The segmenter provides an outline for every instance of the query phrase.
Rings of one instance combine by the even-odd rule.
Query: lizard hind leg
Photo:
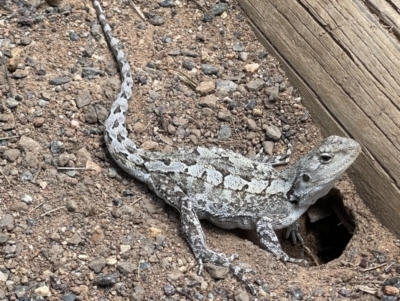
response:
[[[216,265],[228,267],[230,272],[236,276],[241,282],[245,284],[253,295],[256,294],[256,289],[244,275],[245,273],[254,272],[250,269],[245,269],[241,267],[232,265],[231,261],[238,257],[235,253],[232,257],[227,258],[225,254],[216,252],[211,250],[207,247],[205,236],[197,215],[193,209],[192,203],[187,196],[181,198],[181,203],[180,211],[182,226],[182,230],[189,245],[195,257],[199,264],[199,275],[202,271],[203,267],[203,263],[208,262]]]

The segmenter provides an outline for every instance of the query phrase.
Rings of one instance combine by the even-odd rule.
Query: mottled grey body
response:
[[[105,123],[105,140],[109,153],[118,165],[130,175],[145,183],[161,198],[180,212],[183,232],[201,268],[204,261],[226,266],[255,292],[253,287],[246,279],[243,273],[248,271],[233,265],[231,261],[234,257],[228,258],[223,254],[208,249],[199,219],[205,219],[222,228],[228,229],[237,228],[256,230],[262,246],[284,261],[305,264],[304,260],[291,258],[282,250],[274,230],[288,228],[288,233],[302,240],[297,231],[297,220],[317,199],[327,194],[341,175],[352,163],[361,151],[360,145],[352,139],[335,136],[329,137],[291,166],[282,171],[277,171],[273,166],[288,163],[291,148],[286,156],[269,159],[258,156],[252,160],[232,151],[216,148],[208,149],[199,147],[191,149],[182,149],[174,153],[167,154],[147,151],[139,148],[128,136],[125,124],[125,114],[128,108],[128,102],[132,95],[133,81],[129,63],[118,42],[113,36],[99,3],[95,0],[93,2],[107,40],[120,68],[122,80],[121,89],[110,110],[110,114]]]

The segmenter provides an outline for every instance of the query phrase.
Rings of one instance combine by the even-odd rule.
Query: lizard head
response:
[[[361,145],[352,139],[336,136],[330,136],[323,141],[320,145],[305,155],[292,166],[288,168],[289,174],[293,181],[291,189],[288,191],[287,196],[290,201],[298,204],[299,206],[308,207],[316,202],[320,198],[327,194],[333,187],[337,181],[345,171],[355,160],[361,151]]]

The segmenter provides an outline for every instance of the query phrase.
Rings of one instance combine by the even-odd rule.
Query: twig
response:
[[[44,200],[43,202],[38,205],[32,209],[28,212],[28,215],[32,212],[36,210],[38,208],[42,206],[45,202]]]
[[[168,68],[168,72],[178,77],[180,77],[178,78],[192,89],[195,90],[198,85],[198,83],[193,80],[188,76],[182,72],[177,70],[169,69]]]
[[[1,169],[0,172],[6,180],[7,181],[10,186],[11,184],[11,183],[4,173],[3,172]]]
[[[378,284],[380,285],[384,283],[384,281],[374,280],[362,280],[358,281],[353,281],[347,282],[352,285],[357,284]]]
[[[37,219],[45,216],[61,209],[65,209],[66,208],[65,206],[61,206],[61,207],[56,208],[44,213],[37,217],[35,218]]]
[[[32,183],[36,184],[36,181],[41,171],[41,166],[39,166],[39,168],[34,177],[32,181]]]
[[[383,264],[373,267],[361,270],[359,271],[362,272],[366,272],[377,269],[386,265],[387,265],[387,263],[383,263]]]
[[[57,170],[88,170],[92,171],[95,169],[83,167],[57,167]]]
[[[137,275],[138,281],[140,281],[140,270],[141,258],[139,258],[138,264],[138,268]]]
[[[146,196],[141,196],[143,197],[140,197],[134,201],[133,201],[131,205],[133,205],[137,203],[145,197]]]
[[[11,96],[13,99],[15,95],[14,95],[12,86],[11,85],[10,77],[9,77],[7,68],[6,59],[4,55],[2,53],[1,58],[2,56],[2,61],[4,65],[4,70],[6,79],[9,86]]]
[[[306,252],[312,259],[317,266],[319,266],[320,265],[317,258],[316,257],[310,250],[307,246],[303,245],[303,248]]]
[[[7,137],[0,137],[0,141],[3,140],[7,140],[15,138],[19,138],[19,136],[11,136]]]
[[[141,11],[139,7],[131,0],[129,0],[129,1],[131,5],[138,14],[143,20],[147,20],[146,19],[144,15]]]

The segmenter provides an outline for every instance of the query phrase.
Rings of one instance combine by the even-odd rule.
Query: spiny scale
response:
[[[289,143],[286,155],[273,158],[263,158],[260,153],[252,160],[232,151],[218,148],[207,149],[199,147],[191,149],[183,149],[167,154],[144,151],[128,138],[125,115],[128,108],[128,102],[132,95],[133,80],[129,63],[117,40],[112,34],[99,2],[95,0],[93,3],[110,48],[119,66],[122,78],[121,89],[112,105],[109,116],[105,122],[105,140],[109,153],[118,165],[130,175],[145,183],[161,198],[180,212],[182,231],[198,263],[200,273],[204,262],[225,266],[246,285],[252,293],[256,293],[255,288],[243,274],[252,270],[234,266],[231,262],[236,256],[227,257],[223,254],[214,252],[207,247],[206,241],[199,219],[206,219],[218,226],[225,229],[239,228],[256,230],[261,246],[285,262],[306,264],[306,260],[291,258],[283,251],[274,230],[287,228],[287,236],[303,241],[298,231],[297,219],[319,198],[326,195],[343,173],[353,162],[361,151],[360,145],[352,139],[335,136],[328,137],[320,145],[309,152],[292,165],[282,171],[275,170],[273,166],[288,163],[292,149]]]

